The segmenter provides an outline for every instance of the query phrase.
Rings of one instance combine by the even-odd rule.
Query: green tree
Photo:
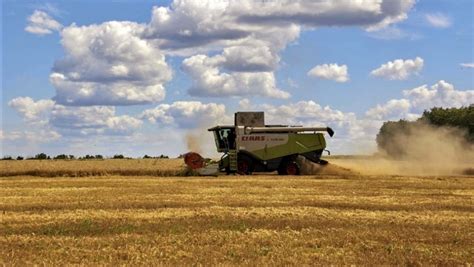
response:
[[[474,141],[474,105],[470,105],[469,107],[453,108],[441,108],[435,107],[428,111],[424,111],[421,119],[433,125],[440,126],[445,126],[456,127],[461,129],[466,130],[466,139],[472,142]]]
[[[376,137],[376,141],[379,149],[383,150],[389,155],[396,157],[400,157],[405,155],[404,148],[393,144],[399,144],[395,140],[398,136],[409,135],[411,127],[415,122],[411,122],[404,120],[397,121],[392,121],[384,122],[378,133]]]
[[[48,155],[47,155],[44,153],[40,153],[36,155],[35,155],[34,159],[36,159],[43,160],[48,159]]]
[[[60,154],[56,156],[55,155],[54,159],[62,159],[60,160],[64,159],[68,159],[68,156],[64,154]]]

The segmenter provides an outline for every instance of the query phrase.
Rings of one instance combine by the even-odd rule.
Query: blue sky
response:
[[[2,1],[2,155],[33,155],[40,152],[83,155],[89,153],[109,155],[122,153],[133,156],[164,154],[177,155],[190,149],[188,142],[192,137],[202,143],[201,152],[212,155],[214,150],[212,136],[203,129],[217,123],[232,123],[232,113],[239,110],[264,110],[268,123],[281,123],[330,126],[336,129],[336,137],[329,142],[329,149],[337,154],[354,153],[370,153],[375,151],[375,135],[383,120],[414,119],[424,110],[434,106],[453,107],[465,106],[474,103],[474,67],[473,22],[474,2],[467,0],[452,1],[442,0],[431,1],[391,0],[386,7],[377,1],[368,1],[359,7],[355,2],[307,1],[276,2],[248,1],[89,1]]]

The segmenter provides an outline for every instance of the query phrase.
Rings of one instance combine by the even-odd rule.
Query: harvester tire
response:
[[[237,173],[243,175],[248,175],[252,174],[253,170],[253,164],[251,159],[245,156],[240,156],[238,157],[237,166]]]
[[[299,175],[300,173],[300,168],[298,164],[294,161],[290,161],[283,164],[282,165],[278,170],[278,174],[281,175]]]

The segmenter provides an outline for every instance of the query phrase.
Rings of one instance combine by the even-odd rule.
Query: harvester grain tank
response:
[[[217,151],[224,153],[219,162],[207,163],[199,154],[192,152],[185,154],[185,161],[188,166],[201,174],[210,175],[223,171],[228,174],[232,173],[249,174],[256,172],[270,172],[277,171],[282,175],[299,175],[300,167],[296,161],[297,156],[302,156],[315,163],[324,165],[328,163],[320,158],[326,147],[326,143],[323,132],[327,132],[332,137],[334,133],[330,127],[311,127],[280,125],[265,125],[264,118],[264,112],[236,112],[234,119],[234,125],[219,125],[209,129],[214,135]]]

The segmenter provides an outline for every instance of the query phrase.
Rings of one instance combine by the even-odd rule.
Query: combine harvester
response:
[[[323,134],[318,132],[326,132],[332,137],[334,133],[330,127],[310,127],[279,125],[264,125],[264,112],[236,112],[234,125],[216,126],[207,130],[214,133],[215,142],[217,147],[217,151],[224,153],[219,162],[207,161],[197,153],[191,151],[183,156],[188,167],[202,175],[215,175],[222,171],[228,173],[250,174],[254,172],[270,172],[277,171],[281,175],[300,175],[300,167],[295,160],[300,155],[317,164],[324,165],[328,162],[320,158],[326,147],[326,142]]]

